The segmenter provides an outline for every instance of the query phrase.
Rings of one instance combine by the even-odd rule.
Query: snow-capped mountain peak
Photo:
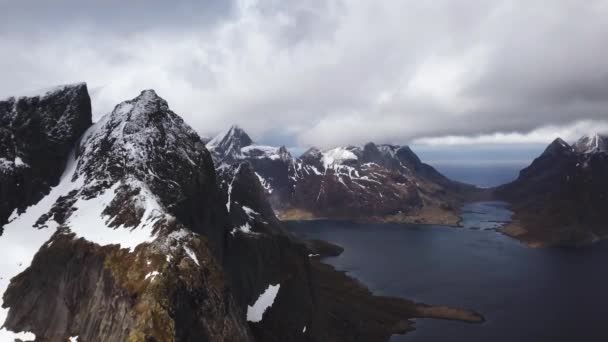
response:
[[[596,133],[587,135],[580,138],[573,146],[575,151],[579,153],[589,153],[608,152],[608,136]]]
[[[241,154],[241,149],[254,143],[247,133],[237,125],[233,125],[225,132],[219,134],[207,143],[207,148],[222,156],[235,159],[239,158]]]
[[[126,174],[133,174],[142,180],[158,179],[159,175],[169,173],[165,169],[168,157],[172,158],[173,172],[185,165],[195,165],[200,164],[207,154],[197,133],[191,128],[176,114],[170,110],[166,101],[160,97],[152,90],[144,90],[138,97],[121,103],[109,114],[105,116],[90,129],[82,140],[81,149],[81,156],[78,166],[78,175],[83,174],[90,180],[118,179]]]
[[[203,205],[199,189],[206,187],[208,196],[212,199],[215,187],[212,161],[199,136],[176,114],[169,109],[167,102],[151,90],[144,90],[138,97],[121,103],[110,113],[105,116],[85,133],[77,150],[74,170],[67,175],[70,181],[66,191],[35,224],[40,227],[65,227],[78,236],[101,245],[116,244],[133,249],[139,244],[152,241],[160,227],[175,221],[186,223],[197,219],[181,207],[193,205],[188,201],[197,201]]]

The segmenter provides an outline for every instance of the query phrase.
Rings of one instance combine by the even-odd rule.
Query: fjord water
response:
[[[533,249],[497,232],[494,228],[511,216],[503,203],[473,203],[466,208],[462,223],[465,228],[437,226],[386,224],[363,224],[333,221],[304,221],[288,223],[288,228],[299,235],[333,242],[345,248],[343,255],[325,261],[361,280],[376,294],[403,297],[424,303],[469,308],[482,313],[487,321],[482,324],[474,324],[426,319],[416,319],[417,330],[404,336],[393,336],[395,341],[608,341],[608,274],[604,269],[608,256],[608,243],[602,243],[579,249],[563,249],[555,248]]]

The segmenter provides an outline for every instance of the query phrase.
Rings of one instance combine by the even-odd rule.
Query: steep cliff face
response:
[[[91,107],[86,83],[58,87],[27,97],[13,97],[0,101],[0,227],[8,222],[8,218],[14,211],[21,212],[28,206],[37,202],[49,192],[50,188],[58,183],[70,150],[76,141],[91,124]]]
[[[234,299],[221,264],[229,220],[218,189],[211,157],[198,137],[153,91],[147,90],[133,100],[123,102],[86,132],[61,181],[49,195],[5,226],[8,236],[0,244],[9,245],[18,229],[27,230],[44,244],[29,265],[27,255],[17,255],[20,266],[1,278],[11,280],[3,289],[4,326],[11,331],[29,331],[41,340],[61,341],[77,335],[81,341],[117,340],[142,341],[244,341],[252,339],[241,310]]]
[[[474,188],[449,180],[430,166],[422,162],[408,146],[366,144],[363,148],[355,146],[340,147],[324,151],[312,148],[298,158],[293,157],[284,147],[276,147],[256,145],[241,129],[232,128],[227,134],[218,136],[210,144],[216,164],[231,164],[245,161],[249,163],[262,184],[273,208],[283,218],[307,218],[318,217],[439,223],[456,223],[458,219],[456,213],[464,195],[474,192]],[[230,147],[230,154],[223,154],[224,148],[218,148],[217,142]]]
[[[608,235],[606,207],[608,207],[608,156],[608,137],[595,134],[583,137],[572,146],[559,138],[552,142],[540,156],[529,166],[521,171],[518,179],[511,183],[497,188],[496,192],[498,196],[512,202],[515,213],[515,222],[504,231],[534,245],[553,245],[557,244],[576,245],[591,242]]]

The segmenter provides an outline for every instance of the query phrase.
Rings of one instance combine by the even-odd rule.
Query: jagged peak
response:
[[[569,152],[572,150],[572,147],[562,139],[558,137],[550,144],[549,144],[545,150],[542,155],[554,155]]]
[[[167,101],[162,98],[152,89],[142,90],[138,96],[133,99],[122,102],[115,107],[112,113],[113,116],[127,116],[131,117],[134,116],[149,115],[155,113],[160,113],[168,111],[169,109]]]
[[[320,156],[322,152],[321,151],[321,150],[315,147],[311,147],[305,151],[301,156],[301,157],[314,156]]]
[[[78,174],[85,173],[88,179],[92,178],[100,180],[111,178],[128,173],[137,173],[141,180],[158,175],[160,171],[156,170],[153,175],[149,176],[150,171],[157,168],[181,168],[188,165],[199,165],[206,151],[200,138],[196,132],[176,114],[170,110],[166,101],[158,96],[153,90],[144,90],[136,98],[125,101],[116,106],[112,113],[105,115],[86,133],[81,142]],[[167,160],[178,161],[184,165],[171,165]]]
[[[278,152],[278,153],[282,160],[288,160],[293,159],[293,157],[287,148],[283,145],[279,147]]]
[[[608,135],[606,135],[595,132],[595,133],[583,136],[573,145],[574,150],[579,153],[589,153],[608,152]]]
[[[87,87],[87,82],[77,82],[77,83],[57,85],[55,86],[21,92],[19,94],[8,96],[4,100],[16,99],[33,98],[38,98],[42,99],[62,92],[71,91],[76,91],[84,89],[88,94]]]
[[[207,147],[213,149],[218,150],[224,153],[232,151],[233,152],[239,151],[242,148],[253,144],[253,141],[245,131],[237,125],[232,125],[228,130],[219,134],[212,139],[207,143]]]

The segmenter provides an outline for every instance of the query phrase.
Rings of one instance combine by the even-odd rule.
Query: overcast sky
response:
[[[489,143],[546,143],[558,135],[570,141],[591,131],[608,132],[608,0],[488,1],[484,0],[384,1],[354,0],[348,1],[244,0],[168,1],[0,0],[0,94],[5,96],[58,84],[86,81],[91,91],[96,118],[109,111],[119,102],[137,96],[142,89],[153,88],[169,102],[170,107],[203,135],[212,135],[237,122],[258,141],[294,146],[358,144],[370,141],[429,145]]]

